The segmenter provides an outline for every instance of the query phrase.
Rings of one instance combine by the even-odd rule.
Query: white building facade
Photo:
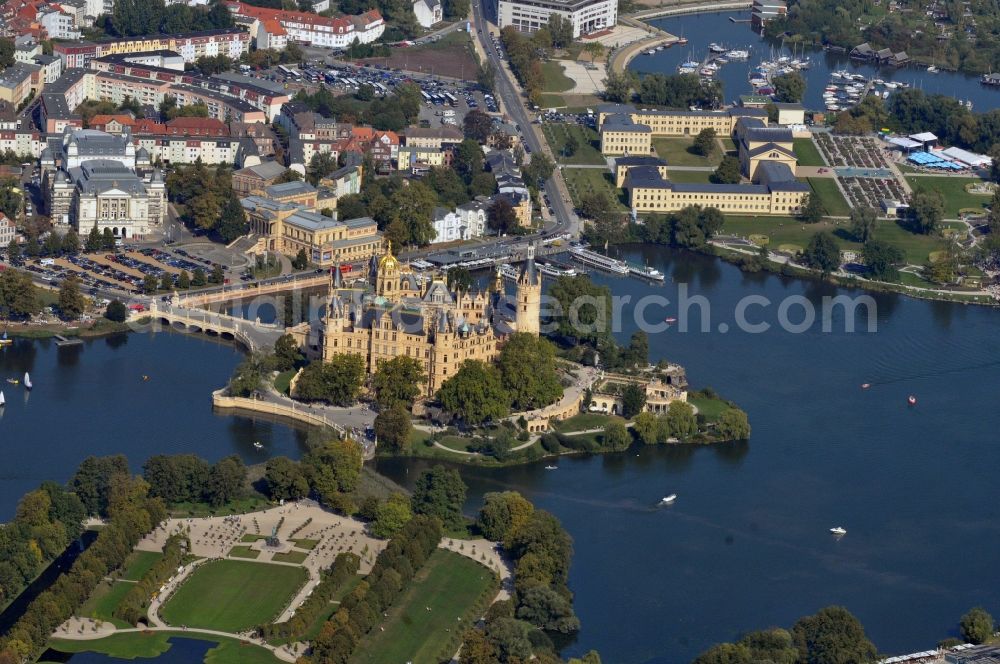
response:
[[[532,33],[547,26],[551,14],[559,14],[572,24],[574,38],[612,28],[616,25],[618,13],[618,0],[498,0],[497,16],[500,29],[511,26],[522,32]]]

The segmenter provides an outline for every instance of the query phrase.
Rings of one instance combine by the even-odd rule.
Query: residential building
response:
[[[15,222],[1,212],[0,213],[0,248],[5,248],[9,246],[11,242],[15,239],[17,234]]]
[[[613,374],[604,374],[601,380],[594,385],[590,408],[591,411],[617,415],[621,415],[623,411],[622,393],[627,385],[637,385],[642,388],[646,397],[642,411],[657,414],[665,414],[673,401],[687,402],[687,383],[685,370],[680,365],[670,364],[663,368],[659,368],[653,373],[645,373],[637,375]]]
[[[53,45],[53,53],[62,59],[64,69],[86,67],[92,59],[113,55],[131,54],[165,50],[173,51],[181,55],[185,62],[194,62],[198,57],[223,55],[236,59],[249,50],[250,36],[248,32],[237,28],[230,28],[171,35],[134,37],[99,43],[91,42],[58,43]]]
[[[381,36],[385,28],[383,17],[377,10],[371,10],[355,16],[337,17],[325,17],[315,13],[266,8],[239,2],[225,2],[238,23],[249,27],[250,31],[255,35],[258,48],[263,44],[272,48],[281,40],[321,47],[345,49],[356,41],[365,44],[373,42]]]
[[[41,90],[44,85],[42,67],[35,64],[17,62],[0,73],[0,100],[6,101],[17,106],[30,97],[32,93],[36,93]]]
[[[618,0],[498,0],[497,10],[498,24],[501,29],[512,25],[519,31],[532,33],[547,26],[550,16],[557,13],[573,25],[573,38],[608,30],[616,26],[618,13]]]
[[[436,166],[442,166],[449,162],[450,153],[440,148],[426,147],[416,147],[408,145],[398,147],[398,169],[405,172],[416,173],[426,172],[430,168]]]
[[[76,22],[74,16],[64,12],[56,6],[49,5],[41,9],[36,16],[36,20],[44,29],[49,39],[79,40],[81,36],[81,32],[76,26]]]
[[[467,202],[453,210],[449,210],[439,207],[435,208],[432,219],[436,235],[431,243],[440,243],[456,241],[464,241],[485,235],[487,215],[490,204],[488,199]]]
[[[413,11],[419,25],[424,28],[430,28],[443,20],[443,5],[441,0],[415,0],[412,5]]]
[[[765,23],[775,18],[781,17],[787,15],[787,3],[783,0],[753,0],[751,10],[751,26],[755,31],[759,31],[763,29]]]
[[[456,127],[445,125],[429,128],[410,127],[404,133],[404,142],[407,147],[419,147],[439,149],[461,143],[464,138],[463,132]]]
[[[338,198],[349,195],[360,193],[363,176],[363,166],[346,166],[335,171],[320,179],[319,184],[330,189],[333,194]]]

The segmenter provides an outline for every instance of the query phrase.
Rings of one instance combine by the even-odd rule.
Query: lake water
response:
[[[77,664],[116,664],[122,662],[149,662],[154,661],[158,664],[190,664],[202,662],[207,652],[218,645],[210,641],[189,638],[171,637],[168,642],[171,647],[158,657],[153,658],[137,657],[133,659],[118,658],[96,652],[66,653],[55,650],[47,650],[40,658],[39,662],[53,662]]]
[[[780,42],[770,43],[751,30],[749,23],[734,23],[728,18],[749,19],[749,11],[695,14],[651,20],[650,23],[672,34],[685,36],[689,41],[688,45],[668,48],[651,55],[641,53],[630,62],[629,69],[639,73],[676,73],[678,65],[690,59],[702,61],[708,53],[708,45],[715,41],[730,48],[750,50],[750,60],[743,62],[734,61],[723,66],[717,78],[722,81],[726,102],[736,102],[739,96],[752,93],[748,75],[750,68],[762,62],[780,54],[791,55],[790,47],[782,50]],[[848,55],[817,50],[805,51],[812,64],[810,69],[801,71],[807,82],[806,107],[812,109],[824,109],[822,95],[833,71],[844,69],[872,78],[905,82],[929,93],[940,93],[973,102],[973,110],[981,113],[1000,106],[1000,89],[981,86],[978,77],[948,72],[928,73],[924,67],[883,68],[851,60]]]
[[[658,267],[674,280],[660,287],[629,279],[594,277],[632,299],[657,294],[676,302],[681,282],[711,302],[711,333],[666,331],[650,336],[651,356],[683,363],[695,388],[710,385],[748,411],[754,431],[750,442],[710,447],[652,447],[611,455],[561,459],[557,471],[544,471],[545,462],[507,469],[461,468],[470,488],[468,510],[477,508],[484,492],[514,488],[559,517],[576,541],[571,581],[583,629],[567,654],[597,648],[607,662],[622,663],[687,662],[705,647],[746,630],[784,625],[829,604],[842,603],[861,618],[879,649],[893,654],[925,649],[953,631],[959,615],[975,604],[1000,611],[1000,584],[996,583],[1000,533],[995,468],[999,467],[1000,311],[887,296],[876,297],[878,333],[822,332],[819,325],[799,335],[774,329],[761,335],[736,331],[734,311],[745,294],[770,298],[772,306],[751,308],[748,318],[775,323],[778,303],[792,295],[813,302],[842,291],[818,283],[747,274],[715,259],[653,247],[629,250],[628,259]],[[43,479],[65,480],[86,454],[126,453],[137,470],[151,453],[194,452],[213,460],[235,452],[250,462],[268,456],[253,452],[252,441],[263,440],[271,454],[300,455],[301,435],[284,426],[212,413],[208,394],[223,384],[241,355],[233,348],[196,335],[160,334],[91,341],[75,350],[41,342],[0,351],[0,378],[31,371],[36,387],[25,404],[21,389],[4,387],[9,401],[0,428],[6,470],[0,483],[2,518],[10,518],[16,499]],[[410,486],[424,466],[420,461],[379,460],[378,470]],[[649,307],[652,321],[677,313],[673,305]],[[669,492],[680,496],[673,507],[659,510],[655,503]],[[827,531],[838,524],[849,532],[837,541]],[[619,333],[625,341],[635,328],[629,323]],[[910,393],[919,398],[916,408],[905,404]]]
[[[997,407],[1000,311],[879,295],[876,333],[823,333],[818,325],[804,334],[736,332],[733,313],[743,295],[764,296],[775,304],[751,310],[750,319],[776,323],[778,302],[791,295],[814,301],[842,292],[822,284],[744,273],[715,259],[648,247],[628,252],[628,259],[653,265],[710,300],[713,333],[680,333],[673,329],[650,337],[651,358],[681,362],[695,388],[710,385],[748,411],[754,432],[749,443],[710,447],[654,447],[613,455],[562,459],[557,471],[544,471],[542,462],[529,467],[463,470],[474,506],[485,491],[515,488],[558,516],[576,540],[571,582],[583,628],[572,652],[596,647],[609,662],[686,662],[715,642],[732,639],[743,631],[791,623],[828,604],[844,604],[859,617],[882,652],[900,653],[926,649],[953,631],[960,614],[975,604],[1000,610],[996,568],[1000,543],[995,468],[1000,462],[1000,411]],[[631,279],[598,276],[594,279],[634,298],[657,293],[677,303],[678,283],[656,287]],[[412,484],[420,468],[386,459],[377,467],[398,481]],[[673,508],[659,509],[655,503],[669,492],[680,496]],[[833,539],[827,529],[840,525],[849,531],[841,540]],[[635,329],[627,325],[618,336],[625,341]],[[919,397],[916,408],[906,406],[909,394]],[[655,311],[676,316],[673,305]],[[717,332],[719,323],[729,323],[730,332]]]
[[[13,346],[0,350],[0,387],[6,396],[6,406],[0,409],[0,447],[3,451],[3,463],[0,467],[0,520],[11,518],[18,498],[44,480],[67,481],[83,458],[89,455],[126,454],[137,473],[147,457],[159,453],[194,453],[212,461],[236,453],[248,463],[260,462],[271,455],[300,456],[305,436],[293,429],[258,418],[213,413],[210,392],[224,386],[243,354],[234,346],[202,336],[165,332],[124,335],[90,340],[81,345],[59,347],[52,341],[16,341]],[[31,392],[5,382],[7,378],[21,378],[29,370],[34,388]],[[257,440],[266,446],[259,452],[252,447]]]

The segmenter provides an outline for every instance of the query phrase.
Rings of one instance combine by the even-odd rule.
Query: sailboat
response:
[[[10,345],[14,342],[8,338],[7,332],[5,329],[3,333],[0,337],[0,347]]]
[[[5,404],[5,398],[4,394],[2,390],[0,390],[0,407],[3,407]]]
[[[30,391],[33,386],[28,372],[25,372],[23,382],[26,389]]]

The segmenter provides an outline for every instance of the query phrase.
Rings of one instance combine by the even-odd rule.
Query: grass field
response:
[[[793,138],[793,148],[799,165],[806,166],[817,166],[821,167],[826,165],[817,147],[811,138]]]
[[[351,661],[358,663],[411,662],[415,664],[436,664],[443,659],[447,660],[453,653],[443,651],[472,621],[468,612],[480,596],[494,585],[493,573],[475,561],[458,554],[438,549],[433,554],[390,611],[382,631],[376,628],[359,644]]]
[[[666,160],[668,165],[673,166],[716,166],[722,161],[723,153],[716,148],[708,157],[703,157],[688,150],[694,144],[694,138],[672,137],[652,138],[652,143],[659,157]]]
[[[590,165],[601,165],[606,163],[605,159],[599,152],[599,136],[593,129],[574,124],[560,123],[546,123],[541,126],[547,142],[560,163],[567,164]],[[578,147],[572,156],[564,156],[563,151],[570,136],[575,136]]]
[[[823,204],[827,215],[834,216],[850,216],[850,208],[837,186],[835,178],[808,178],[808,182],[814,193]]]
[[[857,250],[861,248],[860,244],[852,240],[847,230],[848,222],[825,221],[814,224],[806,224],[790,217],[777,217],[763,216],[757,217],[735,216],[726,216],[722,232],[747,237],[754,234],[768,235],[769,247],[775,249],[784,244],[790,244],[805,247],[814,233],[826,231],[832,232],[840,248]],[[910,232],[897,223],[889,221],[882,221],[873,237],[898,247],[904,252],[908,263],[922,264],[926,262],[931,252],[946,249],[947,243],[943,238],[916,234]]]
[[[945,207],[945,218],[958,218],[961,208],[975,208],[982,209],[991,202],[991,197],[967,193],[964,188],[965,184],[981,182],[980,178],[906,176],[907,180],[915,192],[920,191],[937,191],[941,193],[944,199]]]
[[[208,664],[275,664],[281,661],[275,657],[267,650],[258,646],[236,640],[188,632],[129,632],[109,636],[101,639],[80,641],[76,640],[52,639],[49,644],[52,648],[67,653],[96,652],[120,659],[154,658],[169,651],[171,647],[169,639],[173,637],[211,642],[217,645],[207,652],[204,661]]]
[[[599,169],[593,169],[571,168],[567,167],[562,169],[563,176],[575,205],[579,206],[583,196],[591,191],[606,190],[613,201],[617,202],[621,210],[625,212],[626,208],[622,202],[623,192],[613,186],[610,173]]]
[[[561,421],[554,426],[556,430],[563,433],[603,428],[612,422],[626,422],[623,418],[616,416],[611,416],[598,413],[582,413]]]
[[[129,557],[125,564],[125,570],[121,578],[125,580],[137,581],[143,577],[162,556],[160,552],[134,551]]]
[[[694,396],[689,394],[688,402],[698,409],[698,414],[703,415],[709,422],[716,421],[722,413],[730,409],[730,406],[724,401],[720,399],[713,399],[702,396]]]
[[[109,622],[119,627],[134,627],[126,622],[113,617],[113,612],[130,589],[134,587],[133,583],[122,581],[118,581],[111,584],[103,581],[76,613],[79,615]]]
[[[568,91],[575,87],[575,82],[565,75],[563,66],[558,61],[546,61],[541,64],[542,76],[542,92],[559,93]]]
[[[289,391],[291,379],[295,376],[296,372],[295,368],[287,371],[279,373],[274,379],[274,387],[279,392],[287,395]]]
[[[241,540],[243,542],[254,542],[261,539],[266,539],[267,536],[262,534],[248,534],[250,533],[242,535]]]
[[[170,624],[238,632],[275,619],[306,580],[307,572],[304,568],[230,560],[220,560],[201,565],[161,608],[161,617]]]
[[[251,548],[247,546],[234,546],[229,553],[230,556],[240,558],[255,559],[259,557],[260,551]]]
[[[670,169],[668,167],[667,177],[670,181],[680,183],[709,183],[712,171],[697,171]]]
[[[273,556],[272,559],[277,562],[291,563],[300,564],[305,560],[308,554],[300,551],[292,551],[285,553],[278,553]]]
[[[405,48],[393,49],[389,57],[370,58],[366,62],[377,65],[384,65],[409,71],[429,73],[474,81],[477,69],[477,61],[472,47],[470,35],[462,29],[444,36],[438,41]]]
[[[299,548],[306,550],[312,550],[319,544],[319,540],[313,539],[292,539],[291,541]]]

